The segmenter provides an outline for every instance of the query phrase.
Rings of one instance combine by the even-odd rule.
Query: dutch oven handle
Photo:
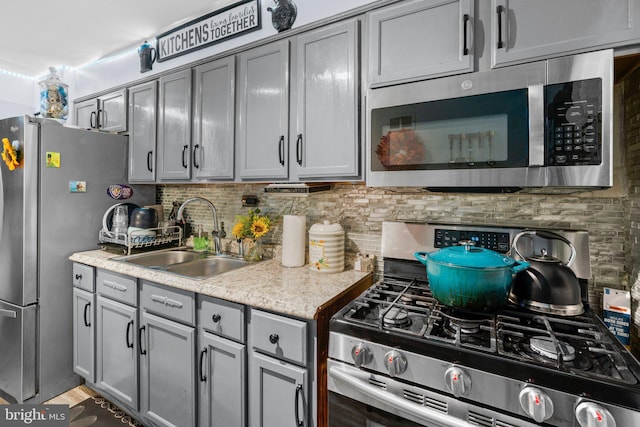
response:
[[[426,254],[427,256],[428,252],[414,252],[414,257],[423,264],[426,265],[427,263]]]
[[[570,248],[571,252],[569,258],[565,264],[565,266],[571,266],[576,258],[576,250],[573,244],[569,240],[562,236],[558,234],[549,231],[539,230],[525,230],[515,235],[512,245],[512,249],[516,252],[517,256],[524,260],[527,259],[518,251],[517,244],[518,240],[522,237],[526,235],[536,235],[547,239],[560,241],[566,244]]]
[[[531,266],[528,262],[520,260],[516,260],[516,262],[512,267],[512,274],[516,274],[529,268]]]

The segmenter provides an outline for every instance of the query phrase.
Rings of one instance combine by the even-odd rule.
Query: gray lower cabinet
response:
[[[152,81],[129,88],[128,93],[129,108],[128,112],[129,134],[129,182],[150,183],[155,182],[156,162],[157,108],[157,81]]]
[[[73,371],[90,382],[95,382],[95,303],[96,299],[95,292],[95,271],[93,267],[80,264],[74,262],[73,267],[73,365]]]
[[[157,161],[157,169],[156,177],[158,181],[185,180],[190,179],[191,171],[191,144],[192,70],[188,69],[159,77],[158,120],[157,149],[158,154]]]
[[[199,405],[198,426],[203,427],[242,427],[247,425],[247,401],[246,392],[247,376],[245,335],[245,309],[243,305],[201,295],[198,295],[198,333],[199,363],[198,373],[199,389]]]
[[[249,320],[249,342],[250,346],[249,357],[249,426],[254,427],[289,426],[293,427],[315,425],[315,399],[311,394],[310,375],[307,367],[313,365],[313,353],[309,351],[307,322],[251,308]]]
[[[96,289],[98,294],[96,298],[96,387],[125,408],[135,411],[138,409],[138,395],[139,391],[138,374],[138,345],[136,332],[138,331],[138,317],[137,298],[138,288],[137,279],[122,275],[98,269],[96,277]]]
[[[197,396],[195,351],[196,347],[195,316],[195,296],[191,293],[143,281],[141,293],[140,348],[140,413],[144,420],[155,426],[168,426],[195,427],[197,423],[196,406]]]
[[[640,40],[640,8],[637,0],[539,0],[535,1],[521,0],[492,0],[491,47],[493,65],[506,65],[536,59],[589,50],[600,49],[627,44]]]

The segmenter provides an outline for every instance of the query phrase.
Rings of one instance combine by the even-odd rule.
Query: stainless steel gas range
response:
[[[383,223],[382,250],[384,261],[384,277],[335,315],[330,324],[328,375],[330,426],[362,427],[423,426],[437,427],[454,426],[518,427],[541,426],[640,426],[640,363],[620,344],[587,303],[587,280],[590,276],[588,233],[581,231],[558,231],[576,247],[577,258],[571,267],[579,280],[585,312],[575,316],[533,312],[511,305],[497,312],[469,312],[444,306],[432,297],[423,265],[413,258],[413,251],[433,251],[461,240],[473,240],[477,245],[505,253],[509,251],[514,237],[522,229],[432,224]],[[533,252],[542,247],[562,259],[564,248],[535,237],[528,239],[528,250]]]

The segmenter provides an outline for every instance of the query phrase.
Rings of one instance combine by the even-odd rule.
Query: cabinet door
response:
[[[97,115],[98,128],[104,131],[117,132],[126,131],[127,127],[127,117],[126,113],[127,109],[127,91],[123,89],[101,96],[99,99],[99,107]]]
[[[200,343],[199,372],[199,427],[241,427],[246,425],[246,359],[245,346],[209,333],[201,332],[199,336]]]
[[[193,175],[195,179],[232,179],[234,175],[233,163],[234,159],[235,87],[235,57],[231,56],[220,60],[198,66],[195,70],[195,105],[193,127],[193,148],[192,165],[194,169]]]
[[[358,175],[358,160],[360,143],[358,131],[358,95],[358,21],[353,20],[303,34],[296,39],[294,62],[295,66],[292,72],[292,98],[296,101],[292,107],[290,158],[294,174],[298,178],[351,177]]]
[[[95,340],[94,336],[95,320],[95,294],[74,287],[73,292],[73,371],[90,382],[95,382]]]
[[[96,336],[96,385],[107,392],[122,403],[135,410],[138,406],[138,344],[136,339],[137,323],[137,308],[126,305],[98,295],[96,299],[96,323],[97,327]]]
[[[491,31],[493,65],[503,65],[565,53],[598,49],[623,44],[640,37],[640,6],[636,0],[538,0],[533,2],[526,0],[493,0]]]
[[[155,163],[157,112],[157,81],[152,81],[130,88],[128,92],[129,109],[128,113],[129,143],[129,182],[155,182]]]
[[[280,179],[288,177],[288,161],[287,156],[288,136],[289,93],[288,89],[289,41],[283,40],[243,52],[239,56],[239,106],[237,114],[237,125],[239,156],[239,169],[241,178],[254,179]]]
[[[183,325],[149,313],[144,311],[141,320],[142,335],[140,363],[141,375],[141,392],[140,413],[154,425],[161,426],[168,426],[195,427],[197,418],[196,408],[195,331],[193,327]]]
[[[309,397],[307,391],[307,370],[254,352],[251,357],[249,406],[250,410],[249,421],[251,427],[269,427],[274,426],[289,427],[296,427],[300,425],[308,425],[308,409]]]
[[[373,11],[368,14],[369,58],[369,82],[371,87],[422,78],[428,78],[457,73],[472,71],[474,62],[472,33],[473,0],[415,0],[408,2],[400,2],[392,6]]]
[[[159,78],[158,131],[157,140],[158,158],[158,169],[157,176],[158,180],[182,180],[190,178],[191,168],[190,156],[191,136],[191,70],[189,69]]]
[[[76,103],[74,105],[74,110],[75,122],[78,127],[85,129],[92,129],[97,127],[97,123],[98,99],[90,99],[85,101]]]

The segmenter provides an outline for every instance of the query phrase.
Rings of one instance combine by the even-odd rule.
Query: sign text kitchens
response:
[[[260,7],[259,0],[249,0],[234,4],[189,22],[158,36],[156,46],[158,57],[157,61],[161,62],[208,46],[253,30],[260,29]]]

